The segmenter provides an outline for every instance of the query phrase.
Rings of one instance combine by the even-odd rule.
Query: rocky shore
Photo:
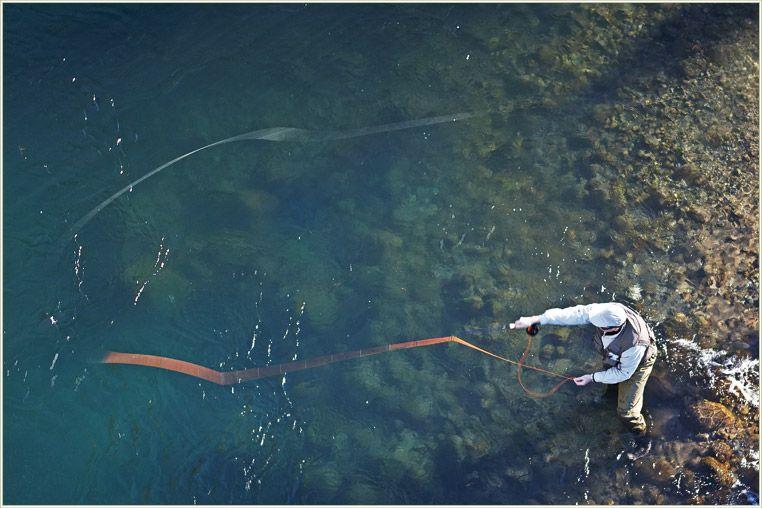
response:
[[[723,350],[733,354],[737,363],[755,359],[758,372],[759,240],[759,179],[758,96],[759,83],[757,26],[751,18],[740,22],[729,14],[704,18],[705,9],[674,18],[663,30],[686,47],[672,70],[632,76],[613,98],[593,110],[588,135],[594,146],[589,190],[604,197],[611,212],[614,258],[645,267],[644,259],[656,261],[651,269],[664,271],[665,285],[642,288],[642,306],[661,322],[665,339],[694,340],[704,350]],[[746,485],[755,485],[759,473],[748,465],[749,450],[753,458],[759,441],[759,394],[744,394],[732,389],[733,374],[717,382],[709,394],[696,394],[699,399],[690,406],[690,415],[704,432],[694,451],[702,472],[709,471],[719,489],[709,497],[698,495],[693,500],[700,503],[731,499],[729,490],[742,477]],[[745,380],[753,387],[758,377]],[[691,490],[689,476],[683,484]]]

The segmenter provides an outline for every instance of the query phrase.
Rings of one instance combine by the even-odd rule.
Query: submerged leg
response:
[[[643,395],[646,383],[650,375],[657,355],[655,350],[650,358],[638,367],[638,368],[628,380],[619,383],[617,411],[619,417],[632,432],[639,433],[644,433],[646,430],[646,423],[642,413],[643,399]]]

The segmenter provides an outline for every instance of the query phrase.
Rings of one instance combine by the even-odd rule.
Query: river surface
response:
[[[593,65],[573,53],[561,60],[535,48],[578,34],[585,17],[595,18],[602,47],[609,28],[604,16],[577,7],[557,5],[34,5],[14,4],[4,10],[4,295],[3,346],[4,502],[12,504],[429,503],[562,504],[607,503],[747,503],[757,495],[759,451],[753,447],[733,450],[745,463],[731,488],[719,491],[716,478],[683,451],[704,439],[685,408],[696,399],[716,398],[719,374],[733,380],[731,395],[758,411],[758,341],[742,356],[702,348],[693,335],[667,336],[658,325],[671,313],[664,261],[655,254],[632,261],[610,258],[612,237],[604,202],[586,186],[590,141],[582,135],[592,107],[613,97],[617,62],[600,62],[591,85],[561,67]],[[632,440],[616,418],[615,403],[600,398],[600,385],[578,388],[569,383],[549,399],[529,399],[517,385],[515,368],[454,344],[394,352],[225,388],[168,371],[98,363],[107,350],[163,355],[223,370],[249,368],[394,342],[455,334],[508,358],[519,358],[526,335],[503,330],[505,322],[550,308],[612,299],[637,307],[658,331],[660,355],[644,399],[652,432],[650,457],[628,461]],[[242,141],[216,146],[187,157],[126,191],[75,232],[70,228],[104,199],[167,161],[213,142],[254,130],[290,126],[320,134],[459,113],[480,113],[473,118],[346,139]],[[536,338],[529,363],[574,376],[599,368],[585,328],[546,328]],[[560,95],[550,99],[536,69],[556,65]],[[548,389],[555,380],[526,372],[524,382],[536,390]]]

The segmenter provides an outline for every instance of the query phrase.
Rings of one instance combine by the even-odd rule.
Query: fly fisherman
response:
[[[646,421],[641,413],[645,385],[652,370],[657,354],[653,332],[640,315],[633,310],[619,303],[611,302],[575,306],[561,309],[555,308],[547,310],[540,315],[522,317],[510,325],[510,328],[523,329],[535,324],[546,325],[584,325],[591,324],[597,328],[592,340],[596,349],[603,357],[604,370],[574,378],[575,385],[583,386],[589,383],[618,384],[618,397],[617,412],[619,417],[634,434],[643,435],[646,429]]]

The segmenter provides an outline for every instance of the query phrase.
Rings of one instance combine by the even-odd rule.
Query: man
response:
[[[562,309],[555,308],[546,310],[543,314],[527,317],[522,317],[510,325],[510,328],[523,329],[535,324],[546,325],[578,325],[591,324],[596,327],[596,333],[593,337],[593,343],[598,352],[603,356],[604,370],[574,378],[575,385],[584,386],[591,382],[607,384],[618,384],[618,415],[633,433],[641,435],[645,433],[646,423],[641,413],[645,385],[652,370],[657,354],[653,332],[637,312],[619,303],[610,302],[575,306]]]

